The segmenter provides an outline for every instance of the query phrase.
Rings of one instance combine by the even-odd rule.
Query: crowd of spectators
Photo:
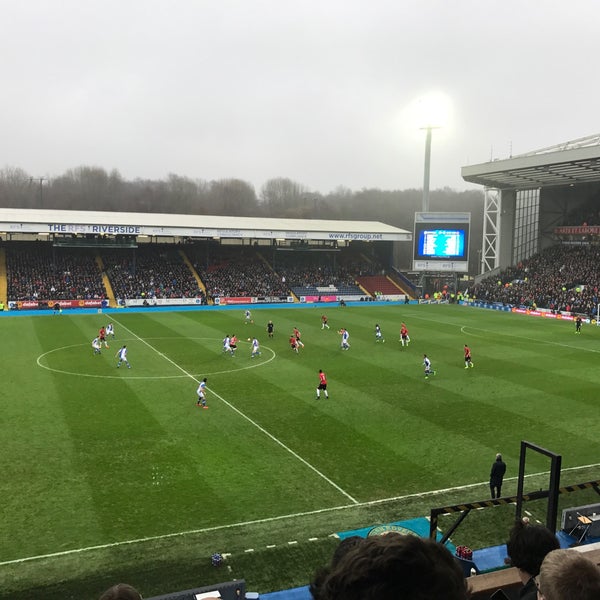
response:
[[[332,254],[321,252],[304,253],[298,252],[279,252],[276,257],[275,268],[280,276],[284,279],[290,288],[322,288],[332,286],[338,288],[355,286],[357,277],[364,275],[369,275],[377,273],[379,269],[358,255],[342,252]]]
[[[8,299],[12,301],[36,301],[86,299],[105,299],[106,293],[100,271],[95,261],[95,254],[86,249],[53,247],[51,243],[43,242],[15,242],[6,245],[7,285]]]
[[[226,297],[288,297],[291,289],[322,288],[355,288],[357,277],[380,272],[380,266],[352,252],[276,252],[274,257],[249,246],[224,246],[212,244],[187,244],[182,247],[164,244],[141,244],[135,249],[100,249],[106,275],[110,281],[116,300],[145,299],[199,298],[205,302],[204,293],[179,251],[184,251],[205,286],[207,298]],[[57,248],[46,242],[7,243],[8,286],[10,300],[104,299],[107,295],[102,280],[102,274],[95,260],[98,250],[79,248]]]
[[[204,284],[209,298],[224,297],[284,297],[288,295],[289,289],[285,281],[280,278],[255,250],[247,247],[233,249],[224,247],[219,251],[212,252],[208,260],[199,253],[194,253],[192,247],[186,247],[186,252]]]
[[[599,296],[598,291],[600,284],[600,247],[591,245],[558,245],[547,249],[520,263],[482,281],[470,291],[470,295],[484,301],[502,303],[506,305],[536,308],[545,308],[558,312],[569,312],[590,315],[595,314]]]
[[[197,281],[175,246],[164,244],[144,244],[133,250],[108,250],[101,253],[105,269],[111,283],[115,297],[119,299],[145,299],[149,301],[156,299],[191,298],[203,298],[204,295]]]

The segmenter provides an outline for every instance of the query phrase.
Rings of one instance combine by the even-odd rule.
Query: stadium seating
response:
[[[600,250],[597,246],[585,245],[558,245],[547,249],[516,265],[485,279],[470,291],[478,300],[501,303],[506,305],[545,308],[557,311],[578,313],[593,315],[598,304],[598,280],[597,275],[600,258]]]
[[[176,246],[165,244],[141,244],[134,250],[105,250],[102,254],[102,259],[116,298],[140,299],[145,298],[189,298],[202,297],[203,293],[189,268],[185,263]]]
[[[387,277],[383,275],[373,275],[371,276],[359,276],[357,279],[357,283],[365,289],[372,295],[378,292],[384,295],[397,295],[406,293],[402,289]]]
[[[43,302],[48,300],[105,298],[106,294],[100,271],[95,261],[95,252],[85,248],[54,248],[50,242],[12,242],[6,244],[7,287],[8,301],[22,301],[26,300]]]

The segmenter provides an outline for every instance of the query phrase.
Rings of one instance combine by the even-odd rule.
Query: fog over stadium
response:
[[[525,152],[598,132],[596,107],[600,83],[590,70],[588,57],[595,55],[600,7],[585,0],[543,2],[442,0],[308,0],[301,2],[274,0],[234,0],[182,2],[62,1],[29,0],[25,2],[1,2],[0,51],[3,57],[3,92],[0,98],[1,167],[19,167],[34,177],[52,177],[83,164],[118,170],[126,179],[160,179],[171,173],[206,180],[237,178],[250,182],[258,190],[270,178],[287,177],[323,194],[341,185],[354,190],[365,188],[398,189],[420,188],[423,183],[424,132],[418,128],[439,118],[418,116],[418,108],[433,93],[446,102],[443,127],[433,132],[431,188],[469,189],[475,186],[462,180],[459,167]]]

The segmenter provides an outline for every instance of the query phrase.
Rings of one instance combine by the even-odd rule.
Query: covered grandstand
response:
[[[379,222],[248,218],[195,215],[154,214],[108,212],[0,209],[0,234],[5,241],[2,253],[3,271],[7,274],[6,283],[0,291],[0,300],[10,308],[45,308],[59,304],[64,308],[172,304],[226,304],[360,300],[384,293],[388,299],[404,299],[407,292],[382,274],[393,268],[399,242],[412,240],[410,232]],[[44,272],[43,281],[34,275],[35,270]],[[366,278],[364,288],[358,280],[363,274]]]
[[[570,236],[576,241],[598,237],[598,207],[600,203],[600,135],[596,134],[508,158],[462,167],[462,177],[466,181],[484,186],[485,197],[483,243],[481,254],[480,273],[486,276],[517,263],[556,243],[559,239]],[[597,222],[590,222],[590,216]]]

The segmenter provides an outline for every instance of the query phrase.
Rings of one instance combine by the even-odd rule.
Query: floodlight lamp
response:
[[[419,98],[415,104],[416,120],[420,129],[428,129],[441,128],[448,125],[451,105],[449,98],[444,94],[440,92],[431,92]]]

